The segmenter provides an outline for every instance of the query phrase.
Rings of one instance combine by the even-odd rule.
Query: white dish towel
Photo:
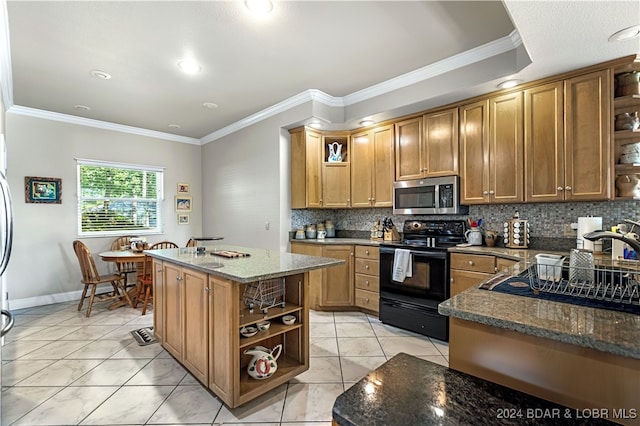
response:
[[[406,277],[412,277],[412,256],[410,250],[402,249],[395,249],[394,258],[393,270],[392,277],[393,281],[399,282],[403,282]]]

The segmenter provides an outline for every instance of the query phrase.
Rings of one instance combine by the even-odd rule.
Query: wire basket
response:
[[[245,304],[251,308],[255,306],[257,307],[266,313],[267,309],[273,307],[278,306],[285,307],[285,285],[284,278],[277,278],[275,279],[265,280],[253,283],[247,284],[244,289],[243,298]]]
[[[610,260],[602,259],[589,266],[582,266],[566,258],[561,262],[554,265],[537,263],[531,266],[528,271],[530,286],[533,290],[590,299],[629,304],[640,305],[640,262],[628,260]]]

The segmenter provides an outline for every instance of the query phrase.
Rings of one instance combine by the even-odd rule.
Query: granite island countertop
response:
[[[640,315],[528,297],[514,295],[479,289],[481,283],[441,303],[438,308],[440,314],[478,323],[519,332],[623,356],[640,359]],[[506,271],[515,275],[525,270],[537,253],[544,253],[569,255],[568,253],[545,251],[518,250],[499,248],[477,247],[456,248],[449,251],[477,254],[493,254],[514,259],[525,259]]]
[[[323,257],[311,256],[271,250],[224,245],[217,245],[213,247],[209,246],[204,254],[196,254],[196,247],[155,250],[147,250],[143,252],[155,258],[173,263],[242,283],[246,283],[286,276],[309,271],[344,264],[343,260]],[[219,250],[235,251],[248,254],[248,257],[234,258],[227,258],[210,254],[214,250]]]
[[[563,425],[580,415],[577,411],[509,388],[480,379],[404,353],[399,353],[337,397],[332,410],[333,420],[340,426],[396,425],[408,426],[441,425]],[[611,424],[604,419],[589,419],[589,424]]]

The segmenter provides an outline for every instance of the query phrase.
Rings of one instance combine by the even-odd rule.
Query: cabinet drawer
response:
[[[455,269],[479,272],[494,274],[496,272],[495,267],[495,256],[475,255],[456,253],[451,253],[451,269]]]
[[[372,275],[379,276],[379,261],[365,259],[355,258],[355,272],[360,273]]]
[[[379,297],[377,293],[372,292],[359,289],[355,289],[355,305],[372,311],[379,312]]]
[[[361,289],[375,292],[379,292],[379,277],[370,275],[360,274],[355,274],[355,285],[356,289]]]
[[[453,270],[453,268],[450,272],[450,296],[452,297],[461,292],[491,277],[493,274],[459,270]]]
[[[363,246],[355,246],[355,256],[358,258],[364,258],[374,260],[379,260],[379,247]]]
[[[497,259],[496,257],[496,271],[501,271],[510,267],[519,262],[515,260],[502,258],[498,257]]]

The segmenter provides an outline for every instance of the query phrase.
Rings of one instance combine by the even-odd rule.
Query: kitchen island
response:
[[[484,290],[474,286],[440,304],[439,312],[450,317],[449,367],[456,370],[576,409],[597,410],[609,420],[625,424],[640,424],[640,315]],[[515,276],[527,267],[519,264],[512,270]],[[585,415],[596,413],[588,410]]]
[[[286,382],[309,368],[309,310],[308,293],[309,271],[343,264],[341,260],[266,250],[225,245],[208,248],[208,252],[198,254],[195,247],[144,251],[153,258],[154,334],[163,347],[200,381],[230,407],[237,407]],[[246,369],[253,357],[243,352],[258,345],[271,350],[282,344],[275,373],[267,379],[259,380],[250,377]],[[261,330],[251,337],[240,336],[240,329],[267,320],[272,324],[267,330]],[[282,320],[286,314],[295,317],[294,324],[284,324]],[[239,254],[241,257],[227,258],[221,255]]]

